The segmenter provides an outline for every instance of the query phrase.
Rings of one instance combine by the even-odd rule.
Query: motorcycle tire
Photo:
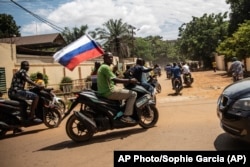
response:
[[[175,94],[179,94],[180,90],[179,85],[176,85],[175,88]]]
[[[44,122],[45,125],[49,128],[55,128],[59,126],[61,122],[61,114],[58,108],[56,107],[54,108],[49,108],[45,109],[43,122]]]
[[[157,93],[161,93],[161,85],[158,83],[156,88],[157,92]]]
[[[6,134],[8,130],[5,130],[7,129],[0,126],[0,138],[4,137]]]
[[[138,112],[139,121],[139,125],[143,128],[146,129],[154,127],[157,122],[158,122],[159,114],[158,110],[155,105],[152,104],[150,105],[145,106],[142,110]]]
[[[79,121],[75,115],[74,114],[70,116],[66,123],[66,132],[69,138],[76,142],[82,142],[90,140],[94,134],[94,133],[91,127],[89,127],[83,123]]]

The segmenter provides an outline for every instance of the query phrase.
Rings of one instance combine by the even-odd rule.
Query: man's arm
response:
[[[137,79],[133,78],[131,79],[127,79],[117,78],[118,77],[111,79],[116,83],[131,83],[136,84],[138,82]]]

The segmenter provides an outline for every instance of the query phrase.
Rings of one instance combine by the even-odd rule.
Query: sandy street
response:
[[[60,167],[69,166],[80,167],[84,166],[89,167],[109,167],[113,166],[113,154],[114,150],[161,150],[165,151],[182,150],[219,150],[250,150],[250,144],[241,142],[232,138],[221,129],[216,113],[216,107],[217,99],[223,88],[232,82],[231,78],[226,76],[224,71],[220,71],[216,73],[212,71],[207,71],[203,72],[193,72],[194,82],[191,88],[183,88],[182,95],[174,96],[170,84],[170,80],[166,79],[165,73],[159,78],[162,88],[162,92],[157,95],[157,106],[159,111],[160,117],[157,125],[153,128],[145,130],[138,126],[130,128],[107,131],[95,134],[91,141],[83,143],[74,143],[67,135],[65,131],[65,120],[57,129],[47,129],[43,124],[35,127],[24,128],[24,133],[17,135],[8,134],[8,136],[0,141],[0,166],[3,167],[45,167]]]

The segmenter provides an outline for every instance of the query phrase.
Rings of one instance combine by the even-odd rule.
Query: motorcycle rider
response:
[[[238,57],[233,57],[232,59],[233,63],[231,65],[229,71],[232,72],[233,77],[234,76],[236,76],[236,80],[240,79],[239,78],[239,77],[243,77],[243,69],[244,65],[236,58]]]
[[[169,78],[171,78],[167,76],[171,73],[171,71],[172,65],[169,63],[168,63],[165,68],[166,73],[166,77]]]
[[[153,71],[154,75],[159,76],[160,78],[161,74],[161,67],[157,64],[155,64],[154,67]]]
[[[115,83],[132,83],[134,84],[138,82],[135,78],[129,79],[122,79],[117,77],[112,71],[110,66],[113,62],[113,57],[112,53],[108,52],[103,53],[104,62],[99,68],[97,74],[97,80],[98,94],[108,99],[117,100],[122,100],[126,99],[126,107],[122,117],[120,120],[123,122],[128,123],[132,123],[132,124],[136,123],[136,121],[130,117],[133,113],[134,104],[137,96],[137,93],[133,91],[117,87],[116,87]]]
[[[190,75],[190,79],[191,78],[191,74],[188,64],[185,62],[183,62],[182,70],[183,76],[183,80],[185,84],[185,79],[186,75]]]
[[[44,82],[43,74],[39,72],[38,71],[36,78],[35,83],[42,86],[45,86],[45,80]]]
[[[182,72],[179,66],[180,65],[176,65],[178,64],[174,62],[173,65],[172,69],[171,67],[172,82],[172,89],[174,89],[174,81],[177,77],[179,79],[181,84],[181,89],[182,87],[182,83],[181,74]]]
[[[13,76],[12,80],[11,85],[8,91],[8,95],[11,100],[16,100],[20,101],[21,99],[28,100],[32,100],[32,103],[30,109],[30,114],[28,120],[28,121],[32,121],[38,123],[42,122],[43,121],[35,117],[35,110],[37,106],[39,98],[39,97],[37,94],[23,88],[25,88],[26,81],[27,82],[30,84],[39,88],[43,88],[44,87],[37,84],[31,80],[27,73],[29,69],[29,62],[27,61],[22,61],[20,70],[16,72]]]
[[[144,67],[145,63],[145,61],[141,58],[137,58],[136,63],[136,64],[133,68],[132,73],[134,74],[132,74],[134,78],[135,78],[140,82],[141,86],[142,86],[151,93],[152,96],[154,93],[154,88],[149,82],[148,84],[148,80],[144,77],[147,77],[143,75],[149,74],[147,73],[153,70],[153,68],[148,68]]]

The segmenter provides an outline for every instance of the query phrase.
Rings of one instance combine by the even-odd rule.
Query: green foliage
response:
[[[18,26],[17,26],[15,21],[11,15],[5,14],[0,14],[0,38],[9,38],[14,36],[14,35],[18,37],[21,36],[19,29],[22,27]]]
[[[216,49],[217,46],[220,41],[225,39],[227,36],[227,32],[228,22],[224,21],[227,17],[227,13],[222,14],[220,12],[218,15],[212,14],[208,15],[204,14],[201,18],[193,17],[192,21],[186,24],[183,24],[179,29],[179,34],[180,38],[178,42],[180,47],[180,51],[184,56],[189,58],[192,60],[196,60],[203,61],[205,67],[210,67],[213,60],[212,54]]]
[[[116,20],[110,19],[110,20],[104,23],[102,28],[97,28],[96,30],[98,37],[98,39],[105,40],[106,40],[106,42],[103,47],[104,47],[105,50],[110,51],[114,54],[113,55],[117,56],[121,58],[128,57],[129,53],[128,49],[130,45],[132,49],[133,42],[132,33],[134,36],[134,31],[130,32],[130,29],[133,29],[132,26],[127,24],[128,23],[123,23],[122,19]]]
[[[63,77],[60,83],[60,90],[63,91],[63,85],[72,85],[73,81],[70,77],[64,76],[66,77]]]
[[[37,73],[41,73],[39,72],[34,73],[30,74],[30,78],[33,82],[34,81],[37,79]],[[45,83],[45,85],[48,85],[48,80],[49,80],[47,75],[45,74],[43,74],[43,79]]]
[[[88,26],[87,25],[83,25],[79,28],[75,27],[71,30],[67,27],[65,27],[63,33],[62,31],[62,35],[64,39],[68,44],[73,42],[82,36],[85,35],[88,28]]]
[[[226,3],[229,4],[230,4],[230,9],[231,9],[229,25],[228,31],[230,36],[235,32],[236,32],[239,26],[239,24],[243,23],[247,20],[250,20],[250,13],[249,15],[250,7],[250,1],[248,0],[226,0]]]
[[[217,48],[217,52],[221,53],[219,54],[223,54],[229,59],[232,57],[238,57],[239,59],[243,59],[247,57],[250,57],[250,20],[245,23],[241,24],[240,25],[240,26],[236,32],[232,34],[233,35],[222,42],[220,44]]]

